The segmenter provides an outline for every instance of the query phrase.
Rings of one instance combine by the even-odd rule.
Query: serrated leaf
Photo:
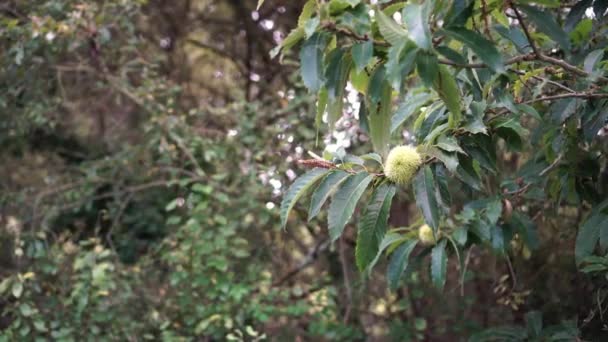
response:
[[[575,244],[575,259],[578,266],[587,256],[591,256],[600,238],[600,231],[608,228],[608,215],[599,212],[593,211],[592,212],[585,222],[578,231]]]
[[[439,70],[439,65],[437,56],[433,53],[420,52],[416,57],[416,61],[417,71],[419,75],[422,80],[425,87],[432,87],[434,83],[438,76]]]
[[[447,240],[444,239],[434,246],[431,253],[431,279],[434,286],[439,290],[443,290],[446,281],[447,267],[447,257],[446,248]]]
[[[426,223],[433,229],[434,233],[437,233],[439,225],[439,212],[437,202],[435,195],[435,186],[434,177],[431,168],[428,166],[424,166],[416,175],[414,179],[414,192],[417,205],[421,210]]]
[[[502,57],[495,44],[490,41],[478,33],[462,27],[453,27],[448,29],[444,29],[443,32],[450,37],[462,42],[468,47],[483,61],[494,71],[500,73],[504,73],[505,69]]]
[[[400,234],[396,233],[390,233],[389,231],[381,242],[377,253],[373,260],[369,264],[367,268],[366,272],[370,272],[377,262],[384,251],[392,245],[400,241],[404,241],[404,236]]]
[[[323,52],[327,44],[327,36],[320,33],[316,33],[304,42],[300,51],[300,61],[301,65],[300,69],[303,81],[310,92],[315,92],[319,91],[324,82],[323,73]]]
[[[445,66],[441,65],[439,68],[439,73],[434,83],[433,87],[450,112],[449,123],[449,128],[456,128],[461,119],[461,96],[455,79]]]
[[[388,51],[388,58],[386,64],[386,78],[389,82],[395,91],[400,91],[403,80],[413,69],[415,65],[415,60],[419,50],[413,42],[409,41],[403,41],[401,44],[390,47]]]
[[[396,289],[402,276],[402,275],[408,266],[409,261],[409,257],[414,248],[419,240],[414,239],[405,242],[394,251],[391,257],[389,264],[387,268],[387,280],[389,284],[389,288],[392,290]]]
[[[576,25],[576,24],[580,22],[584,15],[586,10],[591,6],[592,0],[581,0],[576,3],[571,9],[566,18],[564,26],[565,30],[569,33]]]
[[[486,107],[485,102],[472,102],[470,107],[472,112],[472,116],[468,117],[466,123],[463,127],[464,130],[473,134],[484,133],[482,134],[487,134],[487,129],[484,122],[483,123],[484,114]]]
[[[335,191],[341,182],[349,175],[347,172],[341,170],[337,170],[331,172],[324,177],[314,191],[311,197],[310,210],[309,208],[308,219],[309,221],[313,219],[320,211],[323,205],[329,197],[331,193]]]
[[[371,152],[373,153],[368,153],[360,156],[361,159],[366,160],[372,160],[376,162],[380,165],[383,165],[382,158],[379,154],[375,153]]]
[[[442,135],[438,139],[436,143],[436,146],[445,151],[450,152],[456,152],[465,154],[464,149],[463,151],[455,137]]]
[[[396,188],[393,184],[385,183],[376,189],[367,205],[365,212],[359,222],[356,249],[356,262],[359,269],[362,273],[366,269],[373,260],[377,254],[381,243],[386,233],[388,226],[388,220],[392,199],[395,194]]]
[[[319,26],[321,20],[317,17],[315,17],[310,19],[305,23],[304,28],[305,36],[306,38],[310,38],[316,31]]]
[[[560,26],[555,20],[553,15],[528,5],[520,5],[519,7],[536,26],[537,30],[545,34],[554,41],[561,45],[565,50],[570,50],[570,45],[569,36]]]
[[[456,173],[457,177],[465,183],[475,190],[481,190],[481,182],[479,178],[479,175],[473,166],[471,158],[460,155],[458,156],[459,164]]]
[[[427,1],[422,4],[409,4],[403,9],[402,13],[403,19],[408,30],[407,32],[411,40],[420,48],[424,50],[430,50],[432,47],[432,39],[429,22],[430,8],[431,1]]]
[[[370,62],[373,56],[373,49],[374,51],[373,42],[370,40],[358,43],[353,45],[352,50],[352,57],[358,72],[362,71]]]
[[[434,157],[441,161],[449,171],[453,173],[456,172],[459,164],[457,155],[454,153],[443,152],[437,148],[429,148],[427,152],[429,156]]]
[[[274,58],[282,51],[284,55],[288,51],[294,46],[301,40],[305,37],[305,30],[301,27],[292,30],[287,36],[281,43],[281,44],[277,46],[270,51],[270,57]]]
[[[300,197],[316,182],[330,170],[326,169],[320,168],[315,168],[296,179],[284,195],[281,204],[280,214],[281,218],[281,226],[285,229],[289,213]]]
[[[419,93],[412,95],[408,95],[399,106],[396,112],[392,117],[391,122],[391,133],[392,133],[422,107],[426,103],[431,99],[431,95],[427,93]]]
[[[370,137],[375,151],[384,157],[387,153],[390,137],[392,100],[392,91],[391,87],[385,79],[385,70],[383,66],[379,66],[375,71],[370,81],[367,101],[368,115],[368,121]]]
[[[473,6],[476,1],[466,0],[454,0],[450,9],[446,17],[444,27],[458,27],[465,26],[468,20],[473,12]]]
[[[376,12],[376,18],[381,35],[392,45],[398,45],[404,42],[403,41],[408,39],[407,31],[402,27],[391,18],[386,15],[385,13],[380,10],[376,11]]]
[[[325,71],[325,88],[327,88],[329,101],[328,110],[328,123],[331,131],[333,130],[334,124],[339,120],[343,113],[344,94],[346,85],[352,64],[352,59],[350,55],[346,53],[341,49],[336,49],[330,53],[330,54],[327,58],[329,62]]]
[[[348,177],[341,185],[338,190],[332,198],[328,215],[328,224],[330,237],[333,242],[338,239],[342,233],[346,224],[354,213],[357,203],[369,184],[374,177],[365,172],[361,172],[359,173]]]
[[[315,11],[316,7],[316,0],[308,0],[304,6],[303,7],[298,18],[298,27],[303,27],[310,18],[311,18]]]
[[[594,72],[595,66],[598,62],[602,60],[604,54],[604,50],[603,49],[599,49],[593,51],[587,55],[584,61],[584,69],[587,73],[591,74]]]

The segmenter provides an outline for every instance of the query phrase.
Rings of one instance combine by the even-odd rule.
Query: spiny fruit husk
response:
[[[413,146],[397,146],[390,151],[386,160],[384,171],[386,177],[391,181],[397,184],[405,186],[409,184],[422,163],[422,158]]]
[[[436,239],[434,235],[431,227],[426,224],[423,225],[418,228],[418,236],[420,241],[425,245],[435,245],[436,241]]]

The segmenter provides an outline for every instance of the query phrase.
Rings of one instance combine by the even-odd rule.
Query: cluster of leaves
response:
[[[435,246],[422,249],[416,257],[422,257],[430,253],[430,273],[434,284],[441,289],[445,283],[449,254],[457,257],[461,272],[466,272],[461,255],[475,245],[488,246],[499,255],[507,256],[515,244],[522,244],[528,253],[538,247],[537,223],[568,218],[567,208],[578,208],[578,215],[588,217],[579,229],[576,241],[576,259],[578,264],[595,252],[598,240],[603,251],[606,247],[604,236],[607,232],[606,143],[604,128],[608,118],[608,79],[604,76],[608,65],[604,60],[606,5],[604,1],[579,1],[568,10],[562,9],[560,1],[418,1],[369,4],[365,1],[332,0],[325,2],[309,0],[304,7],[297,26],[272,53],[286,55],[298,45],[303,84],[318,97],[317,124],[326,116],[330,131],[342,116],[346,85],[350,83],[362,98],[359,115],[360,129],[369,134],[375,153],[373,159],[381,165],[391,144],[401,144],[397,134],[407,129],[427,161],[413,179],[413,193],[424,220],[432,229],[437,241]],[[388,213],[396,188],[383,177],[381,170],[371,175],[363,164],[365,156],[343,158],[336,156],[334,161],[320,160],[306,164],[319,167],[298,178],[286,194],[281,209],[284,224],[290,208],[309,190],[313,191],[309,217],[314,217],[323,203],[333,194],[328,216],[329,234],[332,240],[338,239],[367,188],[373,189],[358,221],[357,263],[362,272],[372,265],[384,248],[392,253],[388,268],[389,285],[396,287],[417,242],[415,233],[393,234],[388,228]]]

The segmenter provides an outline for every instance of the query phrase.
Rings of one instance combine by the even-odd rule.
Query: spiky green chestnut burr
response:
[[[386,177],[391,181],[397,184],[405,186],[409,184],[422,163],[422,158],[415,148],[410,146],[397,146],[390,151],[386,160],[384,171]]]
[[[431,227],[426,224],[423,225],[418,228],[418,235],[419,239],[422,243],[423,244],[428,246],[431,245],[435,245],[436,241],[436,239],[434,235]]]

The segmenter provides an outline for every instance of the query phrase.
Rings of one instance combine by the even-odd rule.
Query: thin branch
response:
[[[344,284],[346,292],[346,307],[343,319],[343,322],[346,324],[349,320],[352,308],[352,293],[351,282],[348,270],[348,263],[346,259],[344,247],[344,237],[342,237],[339,242],[339,257],[341,265],[343,276]]]
[[[567,98],[584,98],[588,99],[593,98],[608,98],[608,93],[564,93],[566,94],[561,94],[546,96],[542,96],[537,98],[522,102],[519,104],[526,104],[544,101],[548,101]]]
[[[439,63],[452,66],[464,68],[488,68],[488,65],[484,63],[476,63],[464,64],[455,62],[445,59],[439,59]],[[532,54],[526,54],[522,55],[514,56],[503,63],[507,65],[515,64],[524,61],[531,61],[535,60],[535,56]]]
[[[321,254],[325,250],[329,247],[330,243],[329,239],[319,242],[308,254],[300,264],[289,271],[284,275],[279,278],[279,279],[272,283],[272,287],[276,287],[281,285],[299,273],[304,269],[311,265]]]
[[[541,54],[536,46],[526,25],[522,17],[514,3],[512,1],[508,1],[509,5],[514,12],[517,18],[519,23],[522,28],[533,51],[536,56],[540,58]]]
[[[578,75],[586,77],[590,75],[590,74],[581,69],[577,68],[577,67],[572,65],[561,59],[556,58],[545,55],[541,53],[538,56],[539,60],[555,65],[559,66],[566,70]],[[602,76],[597,78],[603,81],[608,83],[608,78]]]

